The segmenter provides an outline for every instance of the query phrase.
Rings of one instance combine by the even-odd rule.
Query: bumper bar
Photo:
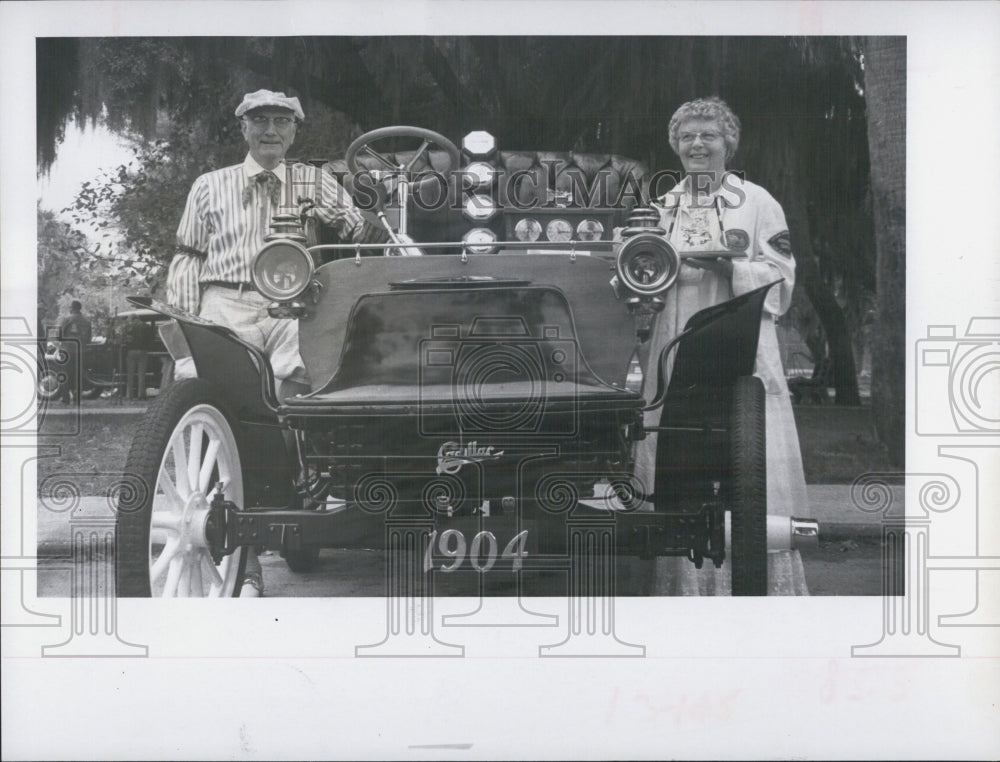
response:
[[[377,548],[385,536],[378,530],[385,525],[385,517],[367,515],[358,509],[346,508],[331,511],[285,510],[242,511],[230,502],[223,502],[225,520],[217,522],[224,527],[224,531],[217,530],[209,542],[224,553],[230,553],[240,546],[261,546],[274,550],[298,550],[305,546]],[[700,567],[700,556],[722,562],[725,547],[729,547],[730,519],[727,511],[722,528],[712,516],[719,514],[715,506],[705,506],[700,513],[676,514],[613,511],[589,512],[582,523],[615,527],[616,549],[618,553],[643,557],[688,555]],[[812,547],[818,543],[819,527],[816,520],[775,516],[767,516],[767,548],[772,551]],[[453,522],[444,517],[438,517],[436,524],[447,529]],[[414,518],[418,523],[431,522],[430,517]],[[539,538],[543,546],[548,544],[544,538]],[[570,517],[566,525],[576,522]],[[492,523],[487,518],[484,527]]]

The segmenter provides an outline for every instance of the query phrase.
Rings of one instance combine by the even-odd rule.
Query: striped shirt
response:
[[[167,302],[197,315],[200,301],[201,284],[211,281],[247,283],[252,281],[251,266],[268,233],[271,216],[278,213],[297,213],[303,200],[309,199],[316,202],[312,212],[320,222],[336,231],[341,240],[359,243],[381,240],[382,232],[367,224],[347,193],[331,174],[311,165],[297,163],[291,166],[280,164],[272,171],[281,183],[276,203],[266,184],[254,179],[263,169],[249,154],[243,163],[204,174],[198,177],[191,188],[177,232],[177,250],[168,270],[167,281]]]

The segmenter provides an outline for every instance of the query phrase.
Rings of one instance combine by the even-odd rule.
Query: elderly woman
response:
[[[674,288],[667,295],[666,309],[659,315],[651,338],[650,357],[655,358],[695,312],[778,280],[785,279],[769,291],[764,307],[755,371],[766,389],[766,441],[768,514],[782,515],[809,515],[798,437],[779,352],[774,320],[789,308],[794,282],[795,264],[790,247],[788,230],[782,208],[766,190],[725,171],[740,142],[740,121],[723,101],[715,97],[688,101],[677,110],[669,122],[669,143],[680,158],[687,175],[676,187],[659,198],[655,205],[669,242],[680,253],[695,251],[728,251],[746,254],[735,258],[686,259]],[[656,439],[653,435],[637,445],[637,473],[651,488],[654,472]],[[659,412],[655,410],[646,423],[654,426]]]

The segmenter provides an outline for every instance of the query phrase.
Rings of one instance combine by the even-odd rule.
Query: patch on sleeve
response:
[[[736,251],[747,251],[750,241],[748,233],[741,229],[731,229],[725,232],[725,245],[728,249]]]
[[[769,239],[768,243],[783,256],[791,259],[792,255],[789,232],[786,230],[777,234]]]

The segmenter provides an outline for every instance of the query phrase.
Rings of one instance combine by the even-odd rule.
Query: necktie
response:
[[[264,170],[253,177],[254,182],[260,186],[260,213],[262,229],[266,232],[268,228],[271,206],[278,207],[280,200],[281,184],[277,176],[269,170]],[[243,192],[243,207],[249,206],[252,200],[253,192],[253,185],[248,185]]]

